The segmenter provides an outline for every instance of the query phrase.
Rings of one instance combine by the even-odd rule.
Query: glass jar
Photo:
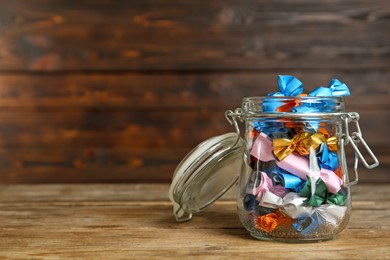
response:
[[[351,201],[350,186],[358,182],[357,167],[359,157],[367,168],[375,168],[379,163],[362,137],[358,123],[359,117],[357,113],[345,113],[344,97],[284,97],[267,96],[243,98],[242,107],[233,111],[227,111],[225,115],[228,121],[235,126],[236,132],[214,137],[202,143],[187,155],[176,169],[170,189],[170,197],[174,204],[174,214],[177,221],[185,221],[192,218],[192,214],[201,211],[221,196],[238,180],[237,208],[240,221],[253,237],[263,240],[273,240],[287,242],[299,242],[322,241],[332,239],[346,227],[351,213]],[[344,148],[349,142],[355,150],[354,180],[350,182],[345,155]],[[374,162],[369,165],[358,148],[360,142]],[[244,139],[240,137],[239,121],[245,124]],[[355,131],[350,131],[349,123],[355,123]]]

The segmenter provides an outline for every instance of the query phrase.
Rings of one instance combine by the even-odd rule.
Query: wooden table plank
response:
[[[119,185],[0,185],[0,259],[32,259],[77,258],[110,259],[191,258],[197,259],[206,257],[216,259],[231,257],[252,258],[256,256],[266,259],[308,259],[382,259],[390,257],[390,197],[388,192],[390,185],[359,185],[353,188],[353,213],[348,228],[335,240],[321,243],[305,244],[288,244],[253,240],[242,227],[237,217],[233,191],[201,213],[197,214],[192,221],[179,224],[175,222],[172,213],[172,206],[167,197],[168,185],[153,184]]]

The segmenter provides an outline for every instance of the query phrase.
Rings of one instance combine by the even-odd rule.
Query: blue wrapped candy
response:
[[[313,215],[303,218],[297,219],[297,220],[293,225],[294,229],[298,232],[305,236],[308,235],[314,231],[318,226],[322,225],[323,221],[323,220],[318,218],[317,214],[311,214]]]
[[[322,168],[334,171],[335,170],[337,169],[339,165],[338,161],[337,154],[333,152],[330,152],[326,144],[322,144],[320,150],[319,154],[318,152],[319,158],[319,163],[321,167]]]
[[[271,98],[263,101],[263,112],[275,112],[277,108],[283,105],[284,105],[286,100],[280,99],[276,97],[284,97],[297,96],[303,92],[303,86],[302,82],[297,79],[296,77],[288,75],[279,75],[277,81],[279,88],[279,92],[268,94],[268,96],[273,96],[277,98]]]
[[[253,126],[255,130],[261,133],[263,133],[269,136],[273,134],[274,133],[283,133],[287,136],[291,135],[291,130],[287,128],[284,127],[283,123],[279,122],[262,122],[258,121],[253,123]]]
[[[329,84],[328,88],[323,87],[319,87],[307,95],[309,96],[349,96],[350,94],[350,92],[346,84],[341,82],[340,81],[336,79],[332,79],[330,83]]]
[[[279,88],[280,91],[275,93],[270,94],[267,96],[297,96],[303,92],[303,86],[302,82],[295,77],[294,76],[286,75],[279,75],[277,81]]]
[[[274,185],[282,185],[284,188],[292,190],[295,192],[300,192],[301,190],[304,186],[306,182],[295,175],[291,174],[275,165],[270,171],[270,175],[272,176],[272,180]]]
[[[309,97],[326,97],[345,96],[349,96],[350,92],[346,84],[341,82],[336,79],[332,79],[328,87],[328,88],[323,87],[319,87],[308,94]],[[333,102],[329,102],[321,100],[322,101],[311,101],[310,103],[302,101],[301,106],[296,107],[291,110],[294,112],[302,113],[325,112],[331,112],[335,105]]]
[[[278,108],[286,104],[288,100],[284,99],[280,99],[280,97],[289,97],[298,96],[303,93],[303,86],[302,82],[295,77],[290,75],[279,75],[277,81],[280,91],[273,93],[267,95],[275,97],[274,99],[270,98],[263,101],[263,112],[276,112]],[[332,79],[327,88],[322,86],[317,88],[308,94],[309,97],[324,97],[347,96],[351,94],[346,84],[336,79]],[[334,107],[334,102],[320,101],[316,101],[310,100],[310,103],[306,102],[304,98],[300,101],[301,105],[291,109],[291,112],[300,113],[330,112]]]
[[[259,205],[260,202],[256,200],[256,195],[250,194],[246,194],[243,200],[243,206],[246,211],[254,211],[257,215],[261,216],[262,215],[266,215],[275,211],[275,209],[273,208],[264,207],[260,206]]]

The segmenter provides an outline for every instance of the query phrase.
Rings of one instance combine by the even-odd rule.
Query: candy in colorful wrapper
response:
[[[260,200],[259,205],[264,207],[271,208],[279,209],[281,211],[286,215],[294,219],[308,216],[311,214],[312,208],[311,206],[305,205],[304,201],[308,198],[302,197],[297,194],[293,192],[287,193],[284,197],[280,197],[276,195],[269,191],[264,193]]]
[[[277,228],[279,226],[288,226],[295,222],[294,221],[294,220],[285,215],[281,212],[278,209],[274,212],[266,215],[260,216],[256,219],[256,228],[266,232],[271,232]]]
[[[293,174],[304,180],[306,180],[308,175],[310,174],[309,164],[309,160],[305,157],[297,155],[294,153],[292,153],[285,158],[281,161],[276,161],[276,164],[281,168],[292,174]]]
[[[289,190],[287,189],[282,185],[273,185],[273,188],[270,190],[276,195],[282,197],[286,195],[288,192],[289,194]]]
[[[313,214],[313,215],[297,220],[297,222],[293,224],[294,229],[299,232],[304,236],[310,235],[312,233],[319,227],[324,224],[324,220],[322,218],[318,218],[318,216],[317,214]]]
[[[262,109],[264,113],[272,113],[277,112],[278,108],[286,104],[281,99],[277,98],[273,98],[271,99],[265,100],[262,105]]]
[[[307,95],[310,97],[321,97],[342,96],[347,96],[351,94],[347,86],[343,83],[336,79],[332,79],[330,83],[328,88],[322,87],[317,88]],[[291,112],[298,113],[306,113],[331,112],[334,108],[335,104],[332,102],[321,100],[316,101],[310,100],[310,102],[301,101],[299,106],[291,108]],[[319,128],[316,122],[311,122],[310,124],[313,129]]]
[[[258,205],[259,201],[255,198],[259,196],[259,191],[261,194],[261,190],[264,189],[268,190],[269,188],[275,189],[269,182],[267,176],[262,178],[262,174],[266,174],[262,172],[254,172],[251,176],[246,186],[246,194],[244,198],[243,205],[245,210],[249,211],[253,211],[257,214],[259,215],[263,215],[268,214],[276,210],[272,208],[270,208],[262,207]]]
[[[326,102],[322,102],[321,104],[314,104],[312,103],[300,102],[300,105],[292,108],[291,109],[290,111],[296,113],[311,113],[326,112],[332,109],[331,107],[327,107],[327,106]]]
[[[259,201],[256,200],[256,195],[247,193],[244,198],[243,203],[244,209],[248,211],[254,211],[256,206],[259,204]],[[264,214],[267,214],[271,212],[268,212]],[[274,208],[273,211],[275,210]]]
[[[254,209],[254,205],[257,203],[258,203],[255,198],[255,195],[251,194],[249,194],[247,193],[244,198],[243,202],[243,206],[245,210],[250,211],[252,211]]]
[[[331,112],[334,108],[335,104],[322,100],[310,100],[310,102],[300,99],[293,100],[273,99],[272,98],[263,102],[263,112],[285,112],[304,113]],[[279,97],[306,96],[303,93],[303,84],[296,77],[288,75],[280,75],[277,80],[280,92],[268,94],[268,96]],[[336,79],[332,79],[327,89],[324,87],[319,87],[308,94],[309,97],[321,97],[344,96],[350,95],[350,92],[347,86],[343,83]],[[315,123],[311,125],[315,130],[317,127]]]
[[[314,230],[320,225],[326,222],[336,225],[344,217],[347,207],[344,207],[327,204],[323,204],[317,207],[310,206],[305,203],[306,198],[300,196],[296,193],[292,192],[288,194],[282,198],[276,196],[270,192],[267,192],[263,197],[260,203],[264,206],[269,208],[272,207],[277,208],[287,216],[293,219],[297,219],[297,221],[291,225],[299,232],[302,232],[302,235],[306,235],[310,233]]]
[[[278,222],[277,220],[278,216],[274,213],[271,213],[266,215],[260,216],[256,219],[256,224],[255,226],[256,228],[266,232],[271,232],[278,226]]]
[[[288,128],[283,128],[286,130],[276,131],[275,131],[268,135],[269,138],[273,139],[284,138],[288,138],[288,139],[292,138],[293,135],[291,130]]]
[[[333,171],[319,167],[317,156],[313,148],[310,148],[310,181],[311,179],[310,187],[312,195],[314,194],[316,189],[317,189],[318,179],[321,179],[320,184],[322,185],[321,181],[323,182],[327,190],[332,193],[336,193],[341,189],[342,181]]]
[[[277,138],[272,140],[274,149],[273,152],[275,156],[280,161],[290,154],[294,151],[301,155],[309,155],[310,148],[317,149],[321,144],[325,142],[325,136],[321,133],[316,133],[312,134],[304,131],[300,131],[294,136],[290,139],[286,138]]]
[[[336,227],[341,221],[344,217],[348,207],[344,207],[324,204],[314,209],[311,215],[303,218],[297,219],[297,221],[292,225],[296,231],[300,233],[305,236],[310,234],[316,230],[320,226],[326,223],[328,223]]]
[[[261,171],[259,175],[260,179],[260,182],[250,182],[250,185],[247,185],[247,193],[251,194],[256,195],[256,199],[259,200],[265,192],[270,191],[280,196],[284,196],[288,191],[282,186],[278,185],[273,185],[272,181],[267,174],[267,173]]]
[[[260,133],[265,133],[263,134],[270,135],[274,133],[274,132],[278,132],[282,133],[285,132],[286,134],[290,132],[291,132],[291,130],[287,128],[284,127],[283,123],[279,122],[271,123],[273,124],[267,123],[266,123],[259,121],[257,121],[253,123],[253,128]]]
[[[338,168],[334,170],[334,173],[341,179],[343,179],[343,174],[341,168],[342,167],[338,167]]]
[[[269,214],[275,212],[276,209],[272,208],[263,207],[258,205],[259,204],[255,204],[254,206],[254,210],[253,210],[256,215],[260,216]]]
[[[291,174],[284,170],[276,166],[272,172],[272,180],[275,186],[276,185],[281,185],[285,188],[291,190],[295,192],[299,192],[303,187],[305,183],[306,182],[296,176]]]
[[[286,215],[293,219],[305,218],[311,216],[315,212],[319,213],[325,220],[334,222],[340,220],[344,215],[347,207],[343,207],[343,202],[338,205],[334,204],[321,204],[318,206],[313,206],[306,203],[307,198],[293,192],[288,193],[282,198],[268,191],[262,197],[259,203],[262,207],[278,209]],[[346,198],[342,194],[337,195]]]
[[[329,205],[330,204],[341,206],[344,206],[346,202],[347,194],[347,192],[343,189],[341,189],[338,193],[334,194],[328,194],[328,196],[326,201]]]
[[[337,169],[339,166],[337,155],[338,154],[329,151],[328,146],[324,143],[323,143],[320,150],[317,154],[319,157],[320,166],[325,169],[333,170],[333,171]]]
[[[315,213],[318,215],[319,219],[320,217],[329,223],[336,225],[343,219],[347,210],[347,207],[341,206],[332,205],[328,204],[324,204],[319,207],[315,208],[313,214]]]
[[[326,145],[329,151],[336,152],[338,151],[338,141],[336,136],[327,136],[325,135],[326,140],[324,144]]]
[[[285,158],[281,161],[276,161],[276,164],[281,168],[292,174],[293,174],[305,180],[310,173],[309,166],[309,160],[306,158],[292,153]],[[265,162],[277,160],[276,159],[273,154],[273,148],[272,143],[267,136],[261,133],[256,139],[252,147],[250,154],[254,157],[260,161],[265,161]]]
[[[276,165],[282,169],[304,180],[313,173],[311,172],[309,165],[309,159],[292,153],[280,161],[276,161]],[[273,155],[273,146],[271,140],[269,140],[267,136],[262,133],[260,133],[256,139],[251,150],[250,154],[256,158],[261,161],[268,161],[275,160],[275,157]],[[333,193],[337,193],[341,186],[342,182],[335,173],[329,170],[325,169],[321,169],[318,177],[322,176],[322,180],[326,183],[329,191]]]
[[[259,206],[259,201],[256,200],[256,196],[252,194],[246,194],[243,201],[243,205],[245,210],[247,211],[251,211],[255,212],[259,216],[268,214],[274,212],[275,210],[274,208],[270,208]]]
[[[303,197],[307,198],[304,202],[312,206],[319,206],[323,204],[326,200],[327,195],[328,191],[326,186],[324,182],[319,177],[315,183],[315,189],[313,194],[312,189],[312,183],[308,180],[305,185],[302,189],[298,194]]]
[[[304,125],[305,125],[303,129],[304,129],[304,131],[311,133],[316,133],[318,130],[320,122],[317,120],[309,120],[304,123]]]
[[[327,188],[328,191],[332,193],[336,193],[341,189],[342,183],[342,179],[341,179],[332,171],[327,169],[321,168],[320,173],[320,177],[325,184]]]
[[[277,81],[280,91],[275,93],[269,94],[268,96],[280,97],[289,96],[297,96],[303,93],[303,86],[302,82],[297,79],[296,77],[288,75],[279,75]],[[297,104],[294,100],[290,100],[286,101],[275,98],[276,99],[270,99],[266,100],[263,104],[263,112],[289,112],[291,108],[297,106]]]
[[[308,94],[308,96],[349,96],[350,94],[350,92],[348,88],[345,83],[343,83],[336,79],[332,79],[330,83],[329,84],[328,88],[323,87],[319,87]]]
[[[297,79],[296,77],[289,75],[279,75],[277,79],[278,86],[280,91],[275,93],[269,94],[267,95],[272,96],[297,96],[303,92],[303,86],[302,82]]]
[[[290,111],[294,113],[319,113],[330,112],[335,108],[336,104],[333,102],[327,101],[326,99],[318,100],[309,100],[311,101],[303,100],[301,99],[297,106],[293,107],[292,107]]]
[[[272,143],[268,138],[266,134],[262,133],[260,133],[257,137],[252,147],[250,154],[260,161],[262,161],[266,162],[275,160],[275,158],[272,153],[273,149]]]
[[[261,197],[263,193],[270,190],[273,186],[272,181],[265,172],[260,172],[260,175],[261,177],[259,185],[253,190],[254,194],[257,195],[257,198]]]
[[[292,225],[296,231],[302,233],[302,235],[304,235],[308,234],[314,230],[318,227],[318,222],[315,214],[314,217],[309,216],[304,218],[297,219],[295,223],[292,224]]]

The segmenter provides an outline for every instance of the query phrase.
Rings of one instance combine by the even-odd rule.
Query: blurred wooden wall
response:
[[[352,94],[347,100],[348,110],[360,112],[363,135],[381,161],[381,167],[370,172],[361,168],[360,179],[366,182],[390,182],[390,156],[389,90],[390,74],[390,8],[388,0],[328,0],[320,1],[302,0],[248,1],[196,0],[147,0],[129,1],[1,0],[0,5],[0,183],[91,182],[169,182],[175,166],[190,149],[204,139],[233,129],[225,120],[223,111],[240,106],[241,97],[266,94],[275,91],[277,74],[294,74],[303,81],[307,90],[327,84],[333,76],[349,84]]]

